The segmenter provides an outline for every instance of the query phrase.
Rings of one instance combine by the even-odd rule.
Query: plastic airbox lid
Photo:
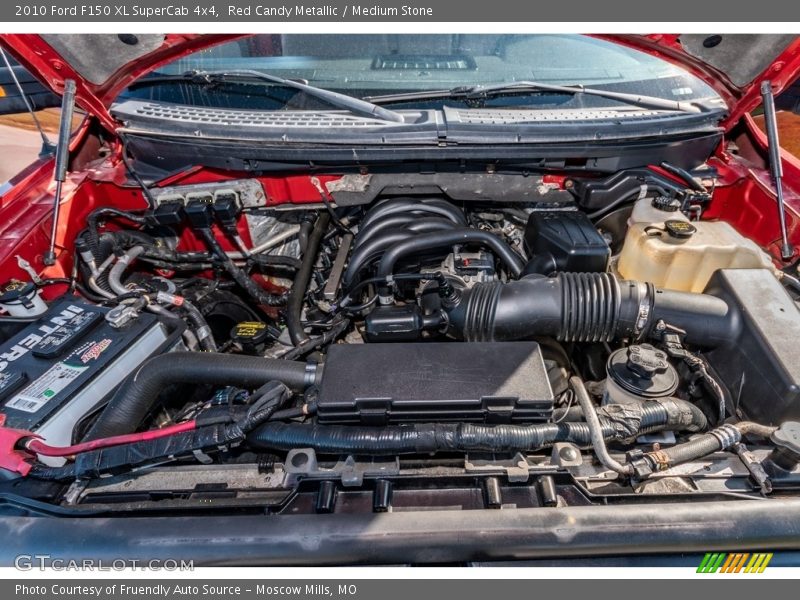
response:
[[[445,343],[424,343],[382,343],[335,345],[329,349],[318,396],[318,420],[323,423],[344,423],[378,425],[408,422],[463,421],[497,423],[546,421],[551,417],[554,399],[539,345],[535,342]]]

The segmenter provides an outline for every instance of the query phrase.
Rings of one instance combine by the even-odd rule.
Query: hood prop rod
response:
[[[66,179],[69,155],[69,145],[75,101],[76,85],[74,80],[66,79],[62,101],[59,128],[56,150],[54,174],[56,185],[52,214],[53,218],[48,251],[43,256],[44,265],[51,266],[56,263],[55,247],[57,234],[63,183]]]
[[[763,81],[761,85],[762,102],[764,111],[766,132],[768,142],[770,171],[776,190],[779,222],[781,237],[781,255],[784,260],[788,260],[792,258],[794,251],[788,236],[785,212],[785,208],[782,184],[783,170],[780,154],[780,149],[774,98],[770,81]]]

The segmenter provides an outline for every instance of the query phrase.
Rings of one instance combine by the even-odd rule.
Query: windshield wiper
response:
[[[425,90],[413,92],[364,97],[365,101],[381,104],[397,103],[420,100],[436,100],[443,99],[462,100],[470,106],[482,106],[484,101],[489,98],[507,95],[519,95],[540,93],[596,96],[621,102],[630,105],[648,109],[676,111],[690,113],[704,112],[704,108],[693,103],[665,99],[639,94],[616,92],[576,85],[562,86],[529,81],[521,81],[507,84],[464,86],[443,90]]]
[[[129,87],[138,87],[178,81],[186,81],[191,83],[212,85],[219,82],[240,81],[261,81],[276,85],[299,90],[307,95],[323,101],[336,108],[346,110],[356,115],[372,118],[389,122],[404,123],[404,117],[399,113],[382,107],[365,100],[293,80],[253,70],[202,71],[194,70],[178,75],[157,76],[141,79]]]

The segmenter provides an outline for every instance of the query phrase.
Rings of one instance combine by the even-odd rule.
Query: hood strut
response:
[[[50,266],[56,264],[56,255],[55,250],[63,182],[65,181],[69,155],[69,145],[75,101],[76,85],[74,80],[68,79],[65,84],[60,117],[59,132],[57,141],[54,174],[54,179],[57,183],[53,203],[53,216],[49,247],[48,251],[43,256],[44,265]]]
[[[775,105],[771,82],[767,80],[761,83],[761,92],[765,118],[766,132],[768,143],[770,171],[776,190],[779,224],[782,242],[781,249],[781,257],[787,261],[792,258],[794,251],[788,237],[782,182],[783,171],[781,159]]]

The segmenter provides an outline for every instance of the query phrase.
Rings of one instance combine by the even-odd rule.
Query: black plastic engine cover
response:
[[[497,423],[546,421],[551,417],[554,399],[539,345],[534,342],[448,343],[384,343],[333,345],[328,352],[318,397],[318,417],[320,422],[379,425],[408,422],[463,421]]]
[[[706,356],[710,364],[729,390],[734,405],[742,417],[765,424],[776,425],[786,420],[800,420],[800,353],[797,348],[800,337],[800,311],[783,287],[767,269],[727,269],[716,271],[705,291],[723,298],[738,313],[740,331],[736,344],[718,348]]]

